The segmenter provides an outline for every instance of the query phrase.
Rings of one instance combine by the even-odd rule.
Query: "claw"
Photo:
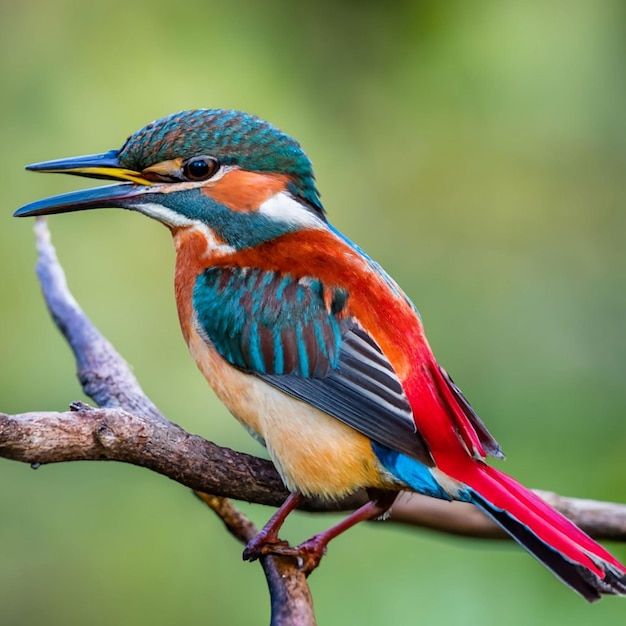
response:
[[[272,537],[262,536],[261,532],[249,541],[243,552],[243,559],[249,561],[254,561],[267,554],[275,554],[280,550],[284,548],[290,548],[288,543],[276,537]]]
[[[298,568],[308,576],[314,570],[319,566],[322,558],[325,554],[327,545],[323,538],[314,537],[295,547],[290,546],[287,542],[274,537],[264,537],[261,532],[249,542],[243,553],[243,559],[249,561],[253,561],[258,559],[262,556],[273,554],[279,556],[296,558]]]
[[[298,561],[299,569],[303,571],[307,576],[320,565],[322,557],[327,553],[327,542],[322,539],[318,539],[318,536],[314,536],[300,545],[295,549],[298,554]]]

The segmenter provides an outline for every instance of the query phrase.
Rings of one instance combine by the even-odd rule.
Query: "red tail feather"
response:
[[[563,515],[548,504],[536,494],[505,474],[483,463],[475,463],[473,476],[464,476],[463,482],[494,506],[507,512],[531,530],[538,538],[576,562],[584,565],[602,577],[603,573],[587,553],[611,564],[626,574],[626,568],[601,546]]]
[[[474,461],[464,474],[462,480],[467,486],[472,501],[504,528],[509,534],[560,578],[590,601],[598,600],[601,593],[621,595],[626,594],[626,567],[564,516],[549,505],[537,495],[508,476],[479,461]]]
[[[603,594],[626,595],[626,567],[569,520],[534,493],[503,473],[486,464],[481,458],[488,455],[503,457],[500,448],[453,381],[433,360],[428,369],[434,394],[421,393],[418,384],[410,391],[415,416],[429,415],[429,420],[416,420],[417,427],[431,448],[437,468],[460,485],[461,494],[466,493],[471,501],[484,511],[516,540],[556,575],[590,601],[596,600]],[[445,447],[432,444],[444,440],[446,434]],[[459,446],[453,446],[455,436]]]

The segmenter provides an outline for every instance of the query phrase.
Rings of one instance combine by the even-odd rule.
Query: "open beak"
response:
[[[151,187],[152,183],[138,172],[124,168],[119,163],[117,149],[103,154],[75,157],[38,163],[26,166],[29,171],[60,173],[65,173],[99,179],[106,179],[120,181],[129,181],[120,184],[81,190],[55,196],[34,202],[20,208],[14,213],[14,217],[28,217],[108,207],[132,209],[138,204],[137,197],[154,191]]]

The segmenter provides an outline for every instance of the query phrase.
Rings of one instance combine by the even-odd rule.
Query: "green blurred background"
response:
[[[2,223],[0,234],[2,305],[0,309],[0,411],[61,410],[81,396],[69,351],[48,319],[35,279],[32,221],[11,219],[12,210],[29,201],[79,187],[81,180],[25,173],[24,163],[117,148],[129,133],[157,117],[192,106],[241,108],[268,119],[300,140],[312,158],[330,219],[388,269],[419,306],[436,353],[465,391],[510,456],[503,468],[529,485],[583,497],[626,501],[626,385],[626,315],[624,234],[626,230],[626,6],[620,0],[499,2],[294,2],[290,0],[218,2],[196,0],[88,3],[77,0],[2,2],[0,20]],[[269,618],[268,598],[260,568],[240,561],[241,549],[186,489],[147,471],[115,464],[77,463],[33,469],[0,460],[0,623],[9,625],[264,624]],[[522,552],[509,544],[456,539],[422,531],[364,524],[337,541],[311,583],[320,624],[581,624],[625,621],[626,604],[613,598],[590,608]],[[263,453],[216,401],[188,356],[178,328],[172,291],[173,251],[167,229],[138,215],[113,211],[60,216],[50,220],[54,239],[74,293],[92,319],[128,359],[146,391],[166,414],[192,431],[235,449]],[[296,541],[331,523],[330,517],[294,516],[285,535]],[[270,516],[266,508],[244,506],[258,523]],[[614,553],[626,560],[626,546],[613,545]]]

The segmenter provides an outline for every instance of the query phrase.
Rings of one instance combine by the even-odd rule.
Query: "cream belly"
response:
[[[205,377],[220,399],[234,416],[255,436],[263,440],[276,467],[288,488],[308,496],[339,498],[364,487],[385,488],[399,488],[391,477],[382,467],[375,456],[368,438],[325,413],[274,388],[257,377],[241,372],[226,362],[199,334],[192,323],[188,343],[192,355]]]

